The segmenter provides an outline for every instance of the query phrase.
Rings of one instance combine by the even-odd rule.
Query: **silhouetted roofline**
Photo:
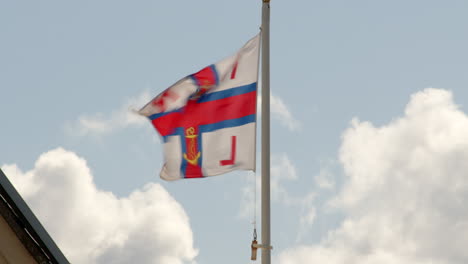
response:
[[[5,219],[25,247],[37,262],[43,264],[43,263],[64,264],[70,263],[66,258],[36,217],[0,168],[0,213]]]

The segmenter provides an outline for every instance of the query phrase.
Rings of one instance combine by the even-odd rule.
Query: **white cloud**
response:
[[[260,176],[255,174],[254,172],[249,172],[245,179],[245,185],[242,187],[241,192],[240,208],[239,215],[240,218],[254,218],[254,213],[256,203],[256,199],[260,193],[261,189],[260,188]],[[258,216],[258,207],[256,211]]]
[[[468,241],[468,212],[465,207],[468,199],[468,116],[455,105],[449,91],[431,88],[414,94],[406,108],[404,116],[395,120],[384,126],[378,127],[369,122],[364,122],[354,119],[350,128],[345,131],[340,152],[340,159],[347,178],[338,197],[334,200],[334,204],[345,212],[346,216],[340,227],[332,231],[319,244],[298,246],[282,252],[277,258],[279,264],[313,263],[416,264],[430,263],[445,264],[459,264],[468,262],[468,252],[466,248]]]
[[[292,195],[284,185],[288,182],[295,182],[298,178],[296,168],[294,164],[285,153],[277,154],[272,154],[271,161],[270,180],[271,202],[290,207],[296,207],[302,212],[302,216],[298,220],[298,231],[297,240],[300,240],[309,230],[315,219],[316,211],[315,207],[313,205],[313,201],[316,197],[315,193],[310,193],[304,196]],[[246,183],[242,188],[241,193],[241,203],[239,215],[242,218],[246,218],[253,217],[253,214],[256,202],[260,201],[261,189],[261,175],[248,175],[246,178]],[[257,216],[259,216],[259,206],[257,206]]]
[[[296,202],[300,207],[301,211],[299,219],[299,223],[298,230],[296,238],[296,242],[300,242],[304,236],[306,236],[312,228],[313,224],[316,220],[317,210],[314,204],[314,201],[317,195],[313,192],[311,192],[304,197],[300,197]]]
[[[178,264],[193,261],[198,252],[193,246],[193,237],[188,218],[183,209],[160,184],[149,184],[140,190],[136,190],[127,197],[119,198],[110,193],[97,189],[93,181],[93,176],[84,159],[78,157],[75,153],[59,148],[40,155],[32,170],[23,173],[16,165],[3,165],[2,169],[72,263],[149,263]]]
[[[271,113],[273,117],[274,118],[278,119],[281,123],[287,126],[291,131],[295,131],[300,130],[301,126],[300,122],[296,119],[294,117],[281,98],[272,94],[271,95],[270,103],[271,105]]]
[[[282,153],[273,155],[271,159],[271,167],[270,171],[271,175],[271,183],[270,181],[271,188],[271,192],[272,200],[282,202],[288,204],[294,203],[294,200],[284,186],[282,182],[289,181],[294,181],[298,178],[295,166],[286,154]]]
[[[283,181],[293,181],[297,179],[297,175],[295,166],[286,154],[282,153],[283,154],[273,154],[271,158],[270,183],[271,195],[271,201],[278,202],[285,204],[293,204],[297,200],[291,196],[283,185]],[[246,178],[246,184],[242,188],[241,207],[240,216],[245,218],[251,215],[254,209],[255,203],[255,191],[258,198],[261,193],[261,175],[255,175],[249,173]]]
[[[280,124],[286,127],[291,131],[297,131],[301,129],[301,123],[293,116],[291,112],[287,106],[279,96],[275,96],[272,92],[270,95],[270,112],[272,119],[279,120]],[[261,116],[261,106],[262,100],[260,94],[257,99],[257,110],[258,116]]]
[[[316,185],[320,188],[326,190],[334,190],[336,185],[335,180],[335,176],[332,170],[335,165],[335,161],[330,160],[328,161],[322,161],[321,164],[319,173],[314,179]]]
[[[103,135],[131,126],[141,126],[147,124],[148,120],[144,117],[137,114],[135,110],[141,107],[152,99],[148,91],[144,91],[139,95],[134,98],[129,99],[118,109],[113,111],[108,114],[98,113],[90,115],[81,115],[76,121],[67,124],[66,128],[68,132],[82,136],[93,135]]]

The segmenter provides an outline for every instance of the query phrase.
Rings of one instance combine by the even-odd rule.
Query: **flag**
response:
[[[255,170],[256,122],[256,106],[258,71],[259,45],[260,36],[257,35],[246,43],[237,53],[184,78],[175,83],[153,99],[142,108],[138,113],[149,118],[152,124],[161,136],[163,141],[165,162],[160,174],[161,178],[167,180],[175,180],[185,178],[199,178],[217,175],[240,169],[245,170]]]

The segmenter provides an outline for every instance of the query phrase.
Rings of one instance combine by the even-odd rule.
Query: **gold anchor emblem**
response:
[[[195,127],[191,127],[185,130],[185,137],[189,140],[187,150],[188,154],[184,152],[184,159],[191,164],[195,166],[199,165],[198,164],[198,159],[200,158],[201,154],[200,152],[197,153],[196,145],[197,141],[196,138],[199,136],[195,134]]]

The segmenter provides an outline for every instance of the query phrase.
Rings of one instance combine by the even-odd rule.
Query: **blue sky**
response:
[[[240,171],[204,180],[165,182],[157,177],[163,161],[160,140],[148,121],[132,115],[129,109],[141,107],[148,100],[179,79],[233,53],[259,31],[261,1],[48,1],[0,1],[0,132],[0,165],[73,263],[119,263],[111,256],[118,256],[123,264],[136,257],[140,263],[220,263],[248,263],[252,226],[252,176]],[[271,1],[271,33],[272,145],[272,239],[275,261],[285,264],[318,261],[336,263],[466,263],[468,257],[460,245],[466,242],[468,217],[462,210],[468,196],[468,179],[465,173],[468,149],[467,116],[468,22],[466,1],[291,1]],[[88,245],[73,244],[72,237]],[[426,242],[429,235],[437,240],[432,243]]]

